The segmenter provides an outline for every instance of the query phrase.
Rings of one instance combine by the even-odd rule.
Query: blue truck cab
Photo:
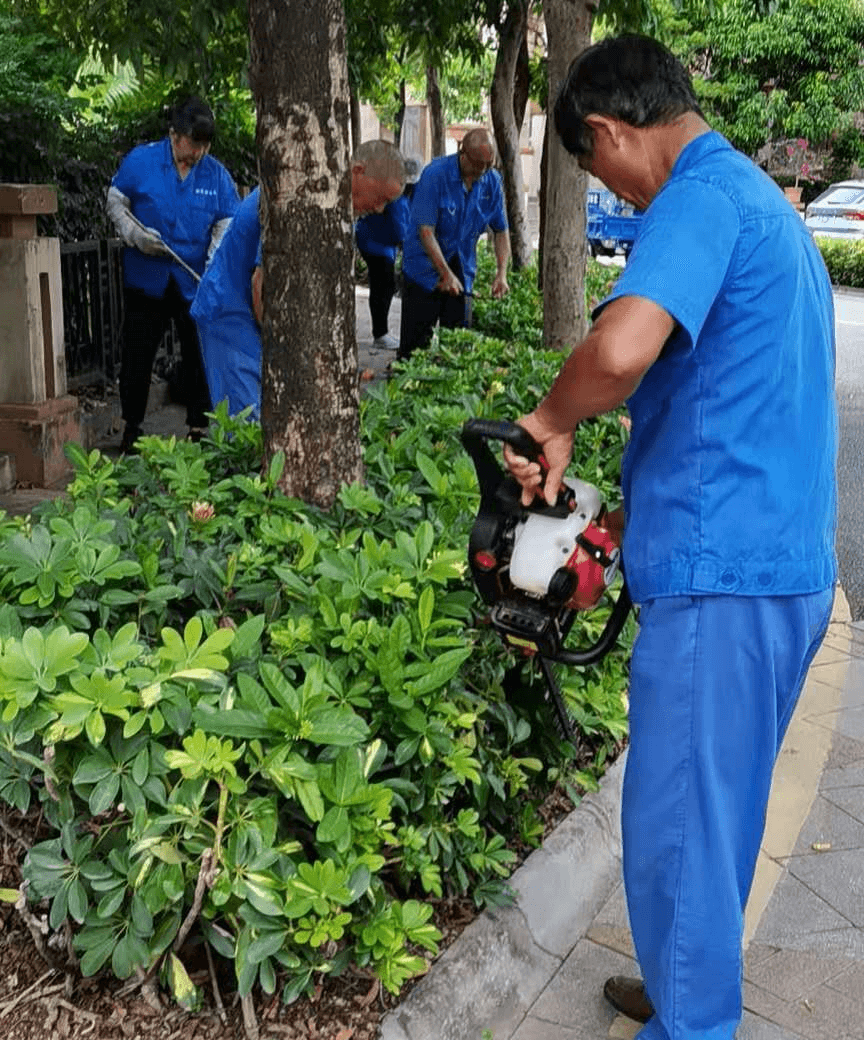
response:
[[[615,194],[604,187],[591,184],[588,189],[586,200],[586,234],[591,254],[596,257],[600,255],[613,256],[619,251],[628,256],[636,237],[642,215],[630,204],[618,198]]]

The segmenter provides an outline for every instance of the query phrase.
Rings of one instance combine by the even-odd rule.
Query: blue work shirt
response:
[[[355,225],[355,242],[360,253],[383,257],[394,263],[398,247],[402,245],[408,229],[410,211],[409,200],[404,194],[387,205],[381,213],[372,213],[359,219]]]
[[[670,175],[646,211],[632,254],[612,292],[595,313],[617,297],[638,296],[654,301],[678,322],[674,332],[628,402],[633,427],[621,470],[626,519],[623,552],[628,585],[636,602],[662,596],[722,594],[772,596],[812,593],[830,588],[837,578],[835,561],[837,420],[834,393],[835,345],[832,289],[824,264],[802,220],[767,176],[716,132],[693,139],[680,154]]]
[[[495,233],[509,230],[500,176],[496,170],[490,169],[474,182],[470,192],[466,191],[460,172],[459,157],[458,153],[435,159],[426,166],[415,189],[412,201],[410,226],[403,247],[403,274],[429,293],[434,290],[440,278],[419,239],[419,227],[432,226],[445,260],[449,263],[454,256],[459,256],[464,290],[470,293],[476,272],[476,242],[489,225]]]
[[[261,378],[260,373],[262,348],[259,328],[253,310],[251,282],[255,268],[261,264],[261,229],[259,215],[260,188],[255,188],[240,204],[201,281],[190,311],[197,324],[203,364],[213,406],[226,399],[231,416],[251,405],[250,418],[257,419],[260,415]]]
[[[112,180],[112,186],[129,199],[132,214],[144,225],[158,230],[166,244],[196,272],[203,274],[214,223],[233,215],[239,204],[239,197],[233,181],[223,164],[207,154],[181,180],[173,161],[170,138],[159,141],[137,146],[125,156]],[[158,299],[164,294],[170,276],[174,277],[185,298],[192,301],[197,285],[192,277],[170,258],[146,255],[135,249],[126,248],[123,255],[124,283]]]

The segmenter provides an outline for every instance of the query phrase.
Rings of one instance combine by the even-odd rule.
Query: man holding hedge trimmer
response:
[[[522,485],[525,505],[538,493],[553,501],[572,453],[573,431],[581,420],[627,403],[633,427],[621,470],[624,507],[623,561],[629,592],[641,610],[630,675],[630,738],[622,805],[624,881],[633,936],[643,980],[611,978],[603,991],[616,1008],[644,1022],[639,1040],[732,1040],[741,1015],[743,917],[761,840],[773,766],[809,666],[830,622],[835,574],[837,420],[834,397],[834,324],[831,286],[823,262],[800,218],[771,180],[706,124],[684,68],[663,46],[645,37],[622,36],[593,45],[573,62],[555,105],[555,125],[565,147],[583,167],[645,214],[633,251],[612,292],[597,308],[589,335],[573,351],[540,407],[519,421],[542,447],[549,471],[505,448],[509,468]]]

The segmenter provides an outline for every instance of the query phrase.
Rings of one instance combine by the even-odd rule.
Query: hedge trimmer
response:
[[[536,662],[545,680],[549,701],[561,736],[576,746],[577,734],[551,665],[581,666],[597,663],[614,647],[632,606],[626,588],[623,584],[602,633],[590,647],[577,649],[565,646],[578,612],[594,608],[620,571],[620,550],[611,531],[604,526],[606,512],[597,488],[579,479],[565,478],[554,506],[539,498],[529,507],[522,506],[520,484],[503,470],[488,445],[489,439],[507,443],[526,458],[543,462],[540,447],[522,426],[509,422],[471,418],[462,428],[461,441],[475,464],[481,496],[480,508],[469,539],[469,564],[478,593],[489,608],[489,623],[512,650]]]

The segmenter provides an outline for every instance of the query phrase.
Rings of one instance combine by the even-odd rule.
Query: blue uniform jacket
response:
[[[130,200],[131,212],[143,224],[159,231],[167,245],[199,274],[203,274],[213,226],[218,221],[233,216],[239,204],[239,197],[233,180],[223,165],[211,156],[205,155],[182,180],[176,170],[171,151],[170,138],[138,146],[125,156],[112,180],[112,185]],[[170,258],[149,256],[128,247],[124,252],[123,263],[125,284],[156,298],[162,297],[172,274],[186,299],[192,301],[197,286],[193,278]]]
[[[359,219],[355,225],[355,241],[359,251],[369,255],[386,257],[391,263],[395,262],[397,249],[401,246],[407,233],[410,213],[409,201],[405,195],[401,195],[386,206],[382,213],[373,213]]]
[[[251,280],[254,270],[261,262],[261,229],[259,217],[260,188],[256,188],[240,204],[201,281],[190,311],[198,326],[202,359],[213,405],[227,399],[230,415],[252,406],[251,418],[256,419],[260,416],[260,386],[261,346],[260,333],[252,308]]]
[[[623,552],[628,584],[635,601],[678,595],[782,596],[828,590],[837,578],[835,562],[837,421],[834,393],[834,322],[831,284],[822,259],[801,219],[768,177],[717,133],[709,132],[688,143],[646,212],[628,264],[602,308],[617,297],[638,296],[654,301],[676,320],[678,326],[628,402],[633,427],[621,470],[626,517]]]
[[[476,273],[476,242],[488,226],[497,233],[508,229],[503,191],[500,176],[496,170],[488,170],[473,184],[470,192],[466,192],[460,173],[458,153],[433,160],[425,168],[415,189],[412,201],[410,226],[403,247],[403,272],[406,277],[429,292],[434,290],[440,278],[419,240],[419,226],[432,226],[444,257],[448,262],[455,256],[459,257],[465,291],[470,293]]]

